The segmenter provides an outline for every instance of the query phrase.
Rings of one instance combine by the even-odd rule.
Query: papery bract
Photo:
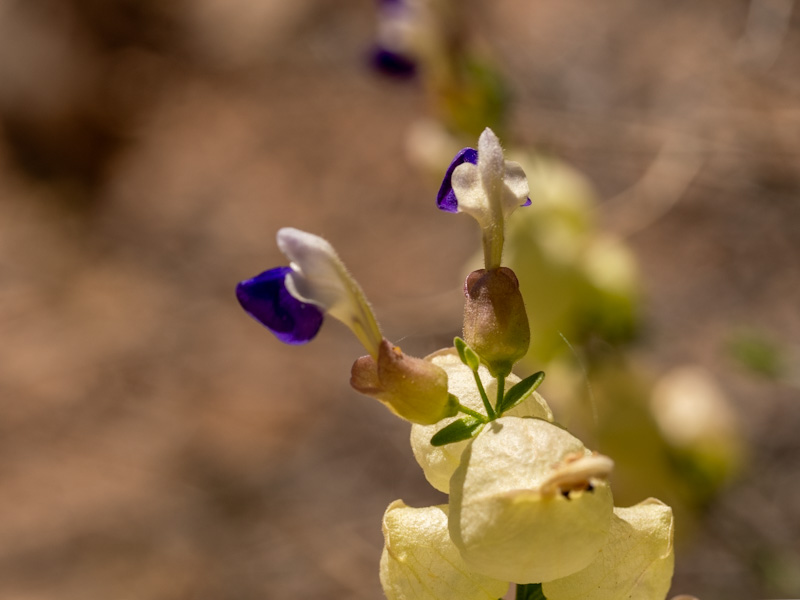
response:
[[[447,505],[422,508],[410,508],[398,499],[388,507],[383,520],[383,529],[385,544],[380,564],[380,579],[387,600],[495,600],[504,595],[509,586],[508,582],[496,580],[471,571],[464,563],[457,549],[450,540],[447,528],[448,510]]]
[[[674,568],[673,523],[672,509],[658,500],[651,498],[629,508],[615,508],[608,539],[593,562],[584,569],[564,578],[543,584],[543,592],[548,600],[663,600],[668,593]]]
[[[452,540],[460,550],[465,561],[472,569],[489,576],[518,583],[539,583],[564,577],[586,567],[596,556],[608,537],[613,505],[610,489],[606,481],[610,460],[597,460],[578,439],[559,427],[543,420],[531,418],[502,417],[490,423],[467,447],[450,483],[450,509],[449,528]],[[562,470],[574,471],[574,463],[586,459],[599,463],[597,478],[588,470],[583,481],[568,478],[564,487],[554,486]]]
[[[450,418],[431,426],[417,425],[412,426],[410,440],[414,456],[422,468],[426,478],[433,487],[445,493],[449,493],[451,476],[460,463],[461,456],[470,441],[458,442],[441,446],[431,446],[430,439],[436,432],[456,419]],[[472,371],[460,360],[455,348],[448,348],[430,355],[425,359],[444,369],[448,376],[449,392],[459,398],[462,405],[479,412],[483,411],[483,404],[477,389]],[[553,417],[552,412],[543,398],[535,392],[506,414],[519,417],[530,416],[552,421]],[[497,383],[485,367],[481,366],[477,372],[490,398],[496,395]],[[519,378],[512,374],[506,379],[509,387],[518,382]]]

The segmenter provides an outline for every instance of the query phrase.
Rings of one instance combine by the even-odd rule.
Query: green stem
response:
[[[484,387],[481,381],[477,371],[472,371],[480,394],[485,408],[487,412],[487,415],[490,421],[495,419],[496,415],[489,400]]]
[[[517,584],[516,593],[516,600],[547,600],[542,591],[542,587],[540,583],[535,583],[533,584]]]
[[[486,417],[483,415],[464,406],[460,404],[458,406],[458,411],[478,419],[486,423]]]
[[[497,378],[497,397],[495,407],[496,408],[500,407],[502,403],[504,397],[505,387],[505,376],[501,376]]]

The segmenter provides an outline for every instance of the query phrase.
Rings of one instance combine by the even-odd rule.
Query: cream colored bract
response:
[[[509,586],[508,582],[499,581],[473,572],[464,564],[457,549],[450,540],[447,528],[448,509],[447,505],[422,508],[410,508],[398,499],[388,507],[383,520],[383,528],[385,543],[380,565],[380,577],[387,600],[496,600],[504,595]]]
[[[457,418],[445,419],[434,425],[412,425],[410,441],[415,458],[422,468],[426,478],[433,487],[445,493],[449,493],[451,476],[460,463],[462,453],[468,444],[468,440],[437,447],[431,445],[430,440],[435,433]],[[448,376],[449,392],[458,397],[461,403],[471,409],[479,412],[483,412],[483,405],[475,383],[472,371],[461,362],[454,348],[448,348],[427,357],[432,363],[444,369]],[[521,417],[526,416],[535,417],[549,421],[553,420],[552,412],[546,402],[538,393],[534,392],[530,397],[511,410],[506,414]],[[479,369],[479,375],[491,399],[496,395],[497,382],[482,365]],[[518,382],[519,378],[512,374],[507,379],[507,389]]]
[[[519,583],[540,583],[567,576],[589,565],[606,542],[611,524],[613,500],[606,480],[587,477],[586,485],[553,492],[543,489],[560,467],[590,453],[578,439],[559,427],[541,419],[510,417],[503,417],[488,425],[468,446],[451,480],[449,530],[453,541],[470,567],[486,575]]]
[[[671,508],[659,501],[651,498],[631,507],[614,509],[609,538],[597,557],[588,567],[570,576],[543,584],[543,592],[548,600],[649,600],[665,598],[669,589],[674,565],[673,532],[673,517]]]

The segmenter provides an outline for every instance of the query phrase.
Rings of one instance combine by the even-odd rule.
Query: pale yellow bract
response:
[[[584,483],[570,481],[569,486],[555,491],[550,488],[555,475],[583,456],[593,456],[581,441],[559,427],[544,420],[534,418],[502,417],[488,425],[467,447],[451,480],[449,530],[453,541],[470,567],[485,575],[519,583],[540,583],[564,577],[589,566],[606,542],[611,525],[613,502],[609,486],[604,478],[608,473],[608,465],[599,460],[597,478],[587,471]]]
[[[426,478],[433,487],[445,493],[449,492],[451,476],[460,463],[462,453],[468,444],[468,440],[437,447],[430,445],[430,438],[442,428],[463,415],[445,419],[434,425],[413,425],[411,429],[411,444],[414,455],[424,472]],[[448,391],[460,399],[461,404],[483,414],[484,408],[471,370],[461,362],[454,348],[447,348],[439,351],[427,357],[432,363],[444,369],[448,376]],[[521,417],[525,416],[536,417],[549,421],[553,421],[553,415],[545,400],[535,391],[531,396],[506,414]],[[490,399],[496,396],[497,382],[482,365],[479,369],[479,375]],[[518,382],[519,378],[512,374],[506,379],[506,390]]]
[[[614,509],[609,538],[597,557],[588,567],[570,576],[543,585],[543,592],[548,600],[655,600],[665,598],[670,586],[674,563],[673,534],[673,517],[671,508],[658,500],[651,498],[631,507]]]
[[[380,565],[380,578],[387,600],[496,600],[504,595],[510,584],[472,572],[461,558],[459,552],[450,540],[447,529],[448,509],[447,505],[422,508],[410,508],[398,499],[388,507],[383,520],[383,528],[385,543]]]

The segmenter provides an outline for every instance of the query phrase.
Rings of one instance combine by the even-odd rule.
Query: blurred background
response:
[[[363,351],[347,329],[330,320],[309,346],[285,347],[247,317],[233,298],[235,282],[285,262],[273,242],[278,227],[295,226],[329,238],[365,290],[388,337],[418,356],[450,344],[460,328],[463,276],[480,240],[473,221],[436,211],[437,166],[459,142],[458,124],[447,123],[425,77],[386,77],[372,67],[381,7],[366,0],[114,0],[0,0],[0,597],[12,599],[381,598],[378,570],[383,510],[398,497],[417,507],[447,500],[427,484],[407,445],[409,426],[348,387],[350,365]],[[459,32],[503,84],[503,141],[545,167],[539,182],[564,173],[595,233],[612,237],[635,269],[635,326],[566,333],[574,346],[539,391],[546,397],[569,396],[567,380],[589,400],[554,404],[557,418],[580,429],[602,452],[624,438],[631,454],[653,441],[654,416],[630,423],[614,412],[616,391],[605,383],[625,371],[624,395],[633,405],[651,407],[661,376],[689,364],[719,399],[707,420],[725,424],[731,450],[709,468],[695,455],[661,452],[672,471],[651,485],[633,467],[619,487],[618,504],[670,493],[680,524],[673,593],[691,593],[705,600],[800,596],[800,23],[794,0],[661,1],[499,0],[460,2]],[[552,296],[559,306],[587,293],[579,287]],[[556,351],[544,350],[526,366],[535,370]],[[677,429],[696,422],[691,403]],[[459,134],[473,145],[469,124]]]

